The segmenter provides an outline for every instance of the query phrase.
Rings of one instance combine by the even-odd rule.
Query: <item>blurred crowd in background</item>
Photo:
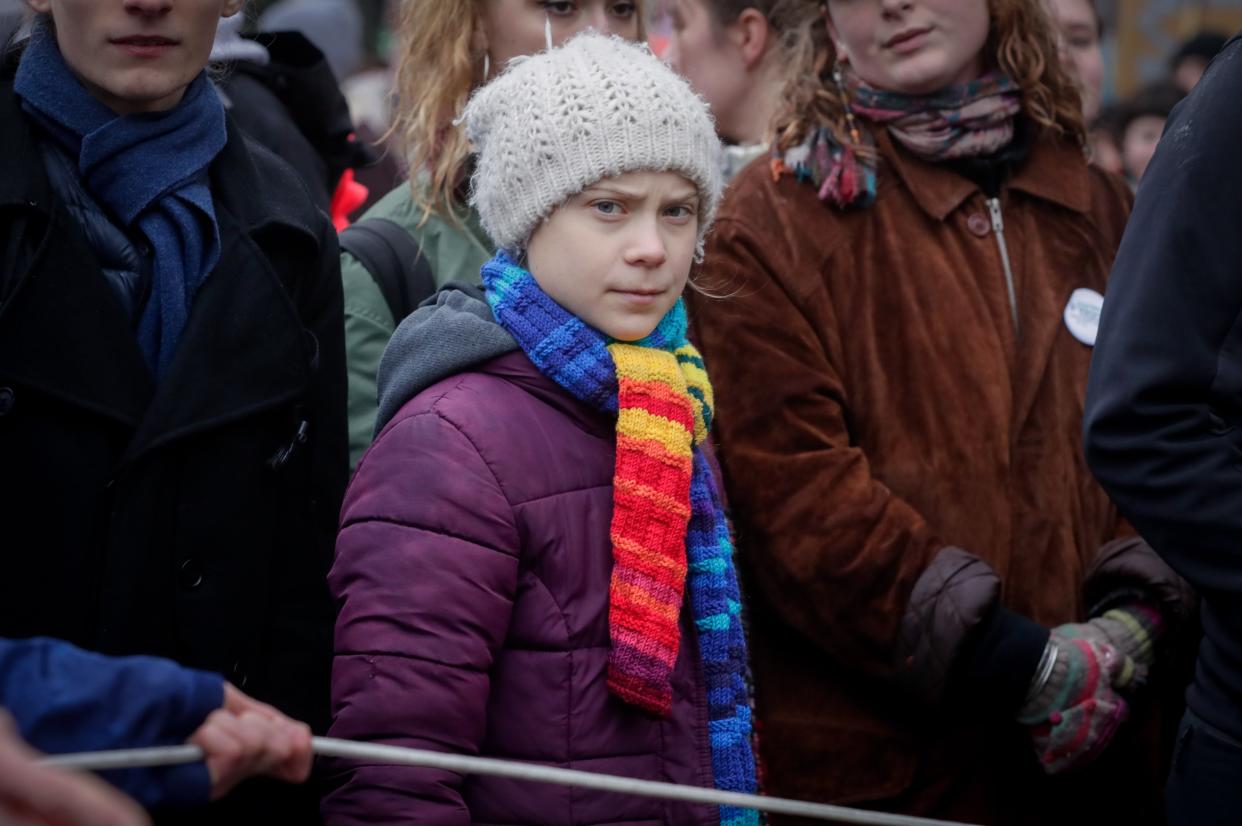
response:
[[[1210,61],[1232,34],[1227,16],[1215,21],[1200,2],[1118,4],[1115,0],[1047,0],[1064,36],[1064,53],[1077,72],[1084,89],[1084,110],[1092,124],[1092,149],[1094,162],[1137,185],[1154,151],[1170,111],[1195,84]],[[340,82],[356,125],[364,136],[382,137],[388,127],[395,1],[391,0],[255,0],[250,10],[248,27],[258,31],[299,30],[323,50]],[[688,19],[707,17],[700,0],[657,0],[649,10],[649,43],[663,57],[686,38]],[[1118,35],[1131,18],[1156,19],[1167,38],[1181,38],[1163,60],[1151,56],[1165,44],[1145,42],[1145,53],[1120,47]],[[762,140],[762,134],[737,137],[737,143]],[[1161,16],[1159,7],[1172,5],[1172,13]],[[754,95],[745,100],[746,107],[757,108]],[[762,123],[762,112],[755,112],[753,120]],[[702,46],[690,39],[690,51]],[[705,72],[699,84],[711,82]],[[373,190],[379,197],[388,189]],[[393,172],[385,169],[376,179]]]
[[[1091,157],[1099,165],[1137,185],[1155,149],[1170,111],[1195,84],[1212,58],[1228,40],[1236,9],[1213,9],[1209,3],[1100,0],[1047,0],[1063,36],[1063,53],[1077,73],[1084,92],[1084,111],[1091,125]],[[359,147],[348,149],[315,144],[316,154],[338,157],[338,173],[357,166],[350,178],[366,185],[367,195],[342,201],[357,216],[405,177],[400,155],[384,149],[394,91],[396,0],[253,0],[243,12],[223,26],[214,59],[229,61],[270,88],[288,91],[290,79],[264,50],[250,45],[238,48],[243,34],[298,31],[321,51],[345,99]],[[658,0],[647,7],[649,44],[658,55],[690,67],[681,69],[708,99],[718,120],[731,116],[720,104],[745,106],[747,121],[760,125],[732,138],[737,144],[757,144],[764,142],[763,123],[773,113],[763,107],[764,96],[731,89],[729,74],[714,72],[711,37],[704,39],[693,23],[707,17],[701,0]],[[304,133],[323,129],[323,96],[285,94],[283,102]],[[0,0],[0,41],[7,40],[22,23],[24,0]],[[778,89],[765,97],[775,106]],[[319,111],[294,111],[307,106],[317,106]],[[1149,34],[1153,28],[1161,36],[1158,43]],[[694,65],[705,67],[696,78]]]
[[[1171,108],[1192,88],[1231,33],[1224,18],[1218,22],[1202,14],[1203,3],[1176,2],[1172,22],[1158,16],[1166,35],[1182,38],[1161,62],[1150,55],[1164,44],[1148,42],[1145,56],[1123,50],[1118,43],[1118,31],[1133,17],[1155,18],[1160,2],[1120,4],[1095,0],[1048,0],[1064,38],[1064,53],[1078,73],[1084,89],[1084,109],[1092,124],[1092,149],[1095,162],[1136,185],[1152,156]],[[391,0],[255,0],[249,13],[249,28],[260,31],[298,29],[325,52],[341,85],[361,135],[378,137],[386,133],[392,82],[393,14],[396,3]],[[700,0],[658,0],[649,10],[649,43],[663,57],[686,38],[686,21],[706,17]],[[756,108],[754,95],[745,100],[746,107]],[[376,179],[393,172],[385,169]],[[1153,68],[1164,73],[1152,77]],[[705,74],[700,83],[711,82]],[[371,190],[379,195],[388,189]],[[754,120],[762,122],[761,111]]]

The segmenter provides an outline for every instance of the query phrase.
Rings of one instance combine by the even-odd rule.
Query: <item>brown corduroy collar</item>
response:
[[[1090,209],[1090,185],[1085,154],[1073,140],[1060,137],[1042,129],[1036,137],[1029,156],[1016,169],[1006,188],[1020,191],[1085,214]],[[946,165],[924,161],[896,143],[884,128],[875,132],[877,149],[882,161],[880,174],[889,169],[928,215],[942,221],[978,190],[978,186]]]

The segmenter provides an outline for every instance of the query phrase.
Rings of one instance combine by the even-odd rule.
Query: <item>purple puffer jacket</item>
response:
[[[712,786],[706,702],[694,628],[683,609],[681,649],[673,677],[674,702],[670,718],[661,720],[613,698],[605,684],[609,644],[608,595],[612,561],[609,537],[614,461],[614,420],[585,407],[539,373],[523,353],[513,352],[427,388],[404,405],[365,455],[346,497],[330,587],[339,605],[332,687],[335,737],[510,759],[707,787]],[[337,764],[333,790],[322,803],[327,826],[346,824],[717,824],[716,809],[575,789],[405,767]]]

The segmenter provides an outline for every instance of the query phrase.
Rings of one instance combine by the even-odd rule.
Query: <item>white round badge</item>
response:
[[[1094,346],[1096,339],[1104,299],[1102,295],[1096,291],[1088,288],[1078,288],[1072,293],[1063,315],[1067,329],[1077,340],[1088,346]]]

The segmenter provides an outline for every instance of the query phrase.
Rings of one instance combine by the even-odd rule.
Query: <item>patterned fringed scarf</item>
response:
[[[849,85],[849,106],[855,116],[886,127],[894,139],[921,158],[933,162],[990,155],[1009,144],[1014,135],[1014,118],[1021,109],[1019,88],[1004,74],[992,73],[977,80],[947,88],[933,95],[915,96],[875,90],[852,79]],[[802,144],[784,152],[773,149],[772,167],[774,179],[787,172],[817,185],[819,198],[842,208],[870,206],[876,194],[875,144],[868,129],[859,129],[853,140],[863,148],[863,156],[837,142],[831,130],[820,127]]]
[[[712,389],[697,350],[686,340],[686,313],[680,300],[648,337],[636,343],[614,342],[561,307],[540,288],[532,275],[503,251],[481,269],[488,300],[498,323],[507,330],[539,369],[575,397],[598,409],[618,414],[611,535],[614,563],[610,589],[610,629],[612,645],[608,669],[609,690],[625,701],[654,714],[667,716],[672,704],[671,676],[680,645],[679,615],[687,585],[706,683],[713,774],[718,789],[751,793],[756,790],[755,764],[750,742],[752,722],[745,678],[747,654],[740,618],[740,598],[729,528],[712,470],[701,448],[708,438],[713,410]],[[721,807],[721,822],[729,826],[758,823],[757,812]]]

